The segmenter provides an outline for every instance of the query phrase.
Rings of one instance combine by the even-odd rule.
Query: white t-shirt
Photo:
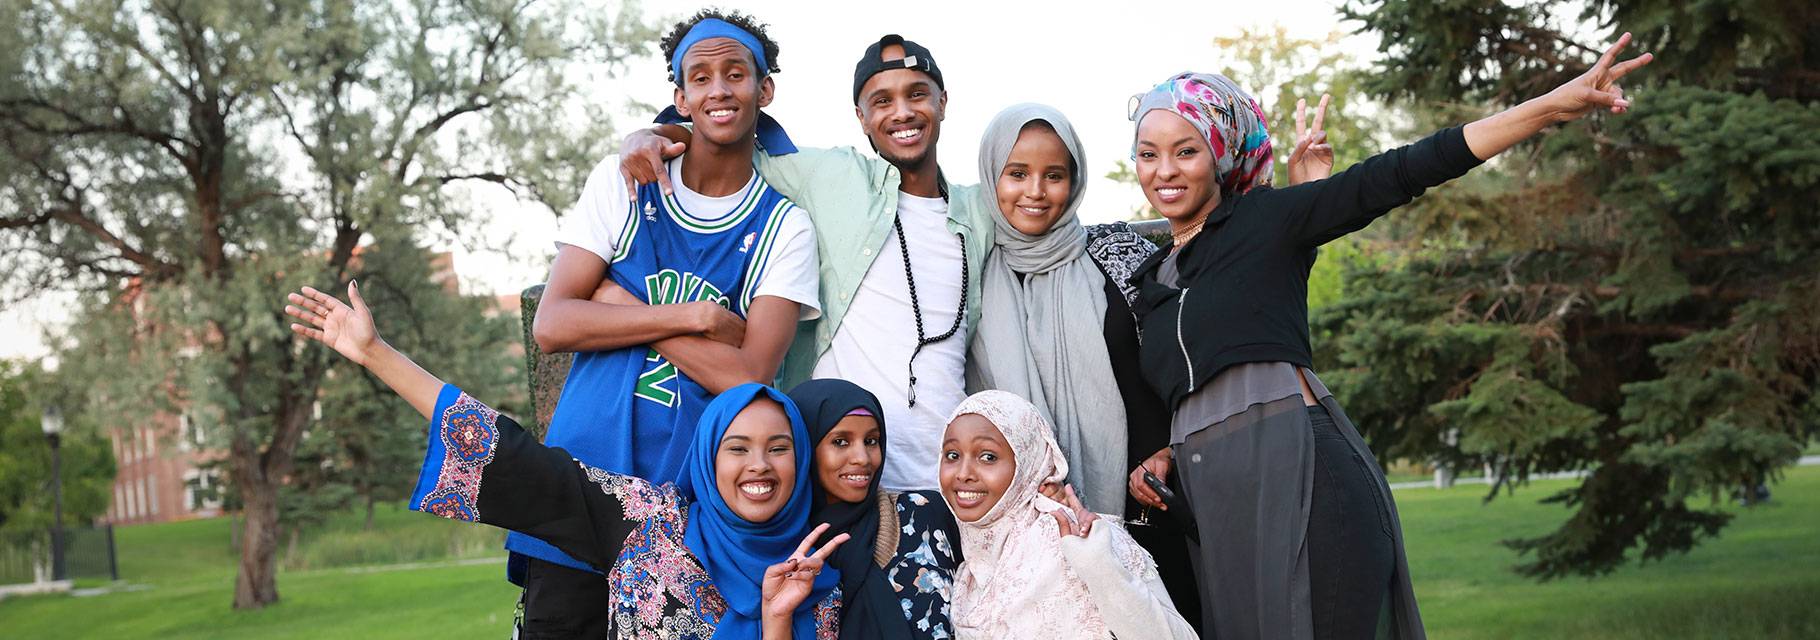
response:
[[[910,359],[918,342],[902,252],[896,230],[892,230],[863,278],[857,292],[827,351],[819,358],[812,377],[846,379],[876,394],[884,408],[889,447],[881,481],[883,488],[893,491],[931,490],[938,487],[939,452],[949,413],[965,399],[964,366],[968,336],[965,323],[948,339],[925,346],[915,360],[917,405],[908,406]],[[925,337],[937,337],[952,328],[965,294],[961,283],[963,254],[959,238],[947,229],[947,203],[939,198],[924,198],[899,192],[898,213],[910,252]]]
[[[576,206],[562,221],[557,242],[582,248],[611,263],[628,218],[629,199],[619,170],[620,162],[617,154],[600,161],[591,173]],[[754,297],[770,295],[801,304],[800,321],[820,317],[819,288],[819,267],[813,228],[807,212],[798,208],[786,209],[773,250],[769,253],[761,280],[755,284]],[[724,197],[709,197],[690,190],[683,182],[681,174],[682,161],[681,156],[666,163],[676,199],[686,211],[708,225],[734,214],[752,184]],[[752,180],[758,179],[755,169]]]

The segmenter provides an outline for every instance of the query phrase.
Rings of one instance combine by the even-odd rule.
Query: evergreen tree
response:
[[[1541,93],[1591,66],[1600,43],[1632,30],[1638,51],[1653,51],[1659,61],[1626,83],[1635,104],[1627,116],[1570,123],[1379,222],[1400,240],[1396,259],[1350,271],[1343,300],[1315,315],[1319,363],[1380,455],[1492,465],[1499,480],[1488,497],[1539,472],[1588,471],[1581,482],[1546,499],[1573,510],[1562,526],[1547,535],[1505,542],[1526,556],[1518,571],[1541,578],[1608,573],[1633,553],[1646,561],[1686,550],[1723,529],[1729,514],[1701,503],[1769,479],[1796,460],[1820,413],[1813,385],[1820,366],[1820,138],[1820,8],[1809,2],[1541,2],[1376,0],[1351,2],[1342,12],[1382,37],[1383,58],[1363,81],[1370,93],[1433,113],[1463,104],[1485,113]]]

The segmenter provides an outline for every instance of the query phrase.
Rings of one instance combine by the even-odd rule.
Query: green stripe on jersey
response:
[[[673,219],[685,228],[700,233],[715,233],[736,226],[752,213],[759,198],[766,189],[766,182],[755,175],[754,180],[749,184],[745,196],[731,214],[715,220],[701,218],[687,212],[673,194],[667,194],[662,198],[666,209]]]

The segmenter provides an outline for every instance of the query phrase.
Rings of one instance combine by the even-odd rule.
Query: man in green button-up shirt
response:
[[[857,65],[854,82],[855,111],[877,155],[851,148],[805,149],[786,155],[755,154],[758,170],[771,185],[807,210],[815,226],[820,262],[822,317],[801,324],[778,381],[786,388],[809,378],[839,377],[856,383],[880,397],[890,435],[882,482],[889,491],[936,489],[940,442],[948,414],[965,396],[963,374],[966,344],[980,313],[980,273],[993,242],[994,226],[976,185],[948,185],[937,162],[936,146],[947,100],[939,69],[927,49],[893,34],[870,46]],[[638,182],[665,181],[664,173],[652,170],[666,154],[679,153],[690,132],[675,125],[629,135],[621,151],[627,177]]]

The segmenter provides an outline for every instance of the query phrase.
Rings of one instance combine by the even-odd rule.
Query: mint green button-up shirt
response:
[[[778,380],[786,390],[810,377],[820,357],[826,353],[864,277],[885,244],[896,216],[901,175],[897,168],[875,154],[848,147],[829,149],[805,148],[782,157],[755,153],[758,170],[769,184],[808,212],[815,228],[820,270],[821,317],[801,323]],[[968,336],[980,318],[981,273],[992,245],[994,229],[976,185],[948,185],[948,230],[963,237],[970,277],[965,297]]]

